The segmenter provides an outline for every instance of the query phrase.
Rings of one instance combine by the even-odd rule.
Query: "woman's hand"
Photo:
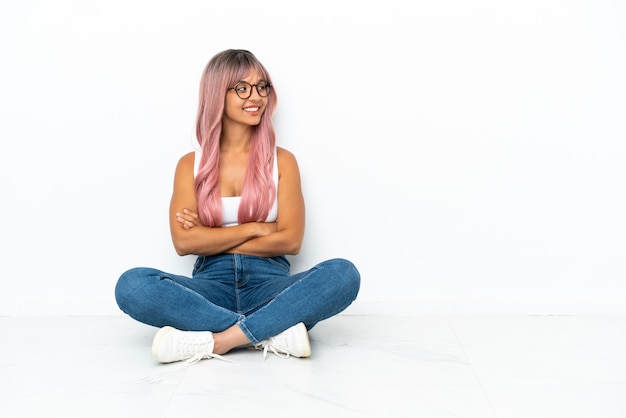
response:
[[[183,209],[183,212],[176,212],[176,219],[181,225],[185,229],[190,229],[197,226],[203,226],[199,218],[198,214],[188,209]],[[264,223],[266,222],[258,222],[254,223],[256,226],[255,232],[258,237],[262,236],[266,236],[272,233],[277,232],[278,227],[276,222]]]
[[[176,221],[180,223],[184,229],[190,229],[197,226],[203,226],[200,220],[198,214],[188,209],[183,209],[183,212],[176,212]]]

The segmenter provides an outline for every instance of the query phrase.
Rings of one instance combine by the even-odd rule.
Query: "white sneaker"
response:
[[[184,360],[186,360],[188,364],[192,364],[204,358],[217,358],[224,359],[220,356],[213,353],[214,342],[212,333],[208,331],[182,331],[169,326],[165,326],[158,331],[153,339],[152,348],[152,357],[157,361],[163,363],[169,363]]]
[[[268,350],[272,351],[273,353],[282,358],[287,358],[291,356],[302,358],[311,356],[311,350],[308,333],[307,329],[303,323],[298,323],[279,334],[262,341],[254,346],[257,349],[263,349],[263,357],[266,358]]]

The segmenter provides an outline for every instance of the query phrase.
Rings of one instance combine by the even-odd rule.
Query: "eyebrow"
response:
[[[235,84],[240,83],[257,84],[262,82],[267,83],[269,83],[266,79],[262,78],[253,83],[248,81],[242,80],[236,81],[238,82]]]

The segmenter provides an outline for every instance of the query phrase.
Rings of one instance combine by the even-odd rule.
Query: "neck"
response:
[[[249,150],[250,143],[252,135],[252,127],[247,125],[223,123],[220,141],[220,151],[245,151]]]

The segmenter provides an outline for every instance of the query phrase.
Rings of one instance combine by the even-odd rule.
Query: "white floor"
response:
[[[227,354],[234,364],[212,359],[187,367],[181,363],[158,365],[150,358],[150,345],[155,329],[122,317],[56,317],[34,318],[0,317],[0,417],[61,417],[65,418],[122,417],[344,417],[577,418],[626,418],[626,317],[531,316],[527,317],[455,317],[339,316],[321,323],[311,331],[313,355],[310,359],[282,359],[271,355],[264,361],[260,351],[244,349]]]

